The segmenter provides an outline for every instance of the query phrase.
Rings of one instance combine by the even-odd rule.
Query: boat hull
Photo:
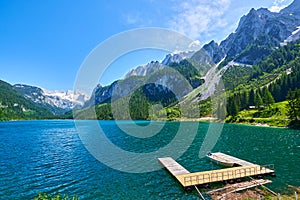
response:
[[[226,166],[227,167],[233,167],[235,163],[230,162],[222,161],[218,158],[219,159],[215,158],[214,154],[210,154],[210,155],[205,156],[210,159],[210,160],[218,165]]]
[[[230,163],[222,162],[212,159],[209,159],[218,165],[220,165],[228,167],[233,167],[234,165],[234,163]]]

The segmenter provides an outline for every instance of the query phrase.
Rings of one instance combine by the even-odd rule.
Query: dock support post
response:
[[[202,200],[206,200],[205,199],[198,188],[196,187],[198,186],[194,185],[195,188],[199,194]]]

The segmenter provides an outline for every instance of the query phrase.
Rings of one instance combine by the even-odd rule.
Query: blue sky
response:
[[[12,84],[21,83],[38,86],[51,90],[58,89],[72,89],[78,71],[86,56],[100,43],[112,36],[121,32],[135,28],[150,27],[159,27],[171,29],[185,34],[193,39],[198,40],[203,44],[213,39],[219,42],[235,29],[241,16],[248,13],[250,9],[264,7],[276,11],[292,2],[292,0],[192,0],[185,1],[181,0],[100,0],[79,1],[67,0],[30,0],[26,1],[16,0],[0,0],[0,68],[1,72],[0,79]],[[122,56],[111,65],[100,82],[105,85],[121,77],[129,70],[152,60],[162,60],[166,52],[150,50],[146,50]]]

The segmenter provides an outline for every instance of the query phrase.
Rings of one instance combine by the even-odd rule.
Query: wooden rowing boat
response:
[[[230,160],[227,159],[218,153],[209,153],[205,156],[208,158],[212,161],[219,165],[221,165],[229,167],[233,167],[235,163]]]

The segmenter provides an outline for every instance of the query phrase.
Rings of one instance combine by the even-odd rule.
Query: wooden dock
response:
[[[222,181],[238,179],[252,176],[270,174],[274,173],[274,165],[266,166],[262,166],[250,163],[234,157],[224,154],[229,159],[233,160],[242,166],[223,169],[207,171],[191,173],[186,169],[170,157],[164,158],[157,158],[163,166],[180,182],[183,187],[186,187]]]
[[[215,170],[200,172],[185,174],[176,176],[177,180],[181,183],[183,187],[188,187],[188,186],[205,184],[210,183],[223,181],[230,180],[239,179],[251,176],[255,176],[259,175],[270,174],[274,172],[274,170],[269,169],[269,168],[257,165],[252,165],[254,166],[247,166],[235,167],[217,170]]]

